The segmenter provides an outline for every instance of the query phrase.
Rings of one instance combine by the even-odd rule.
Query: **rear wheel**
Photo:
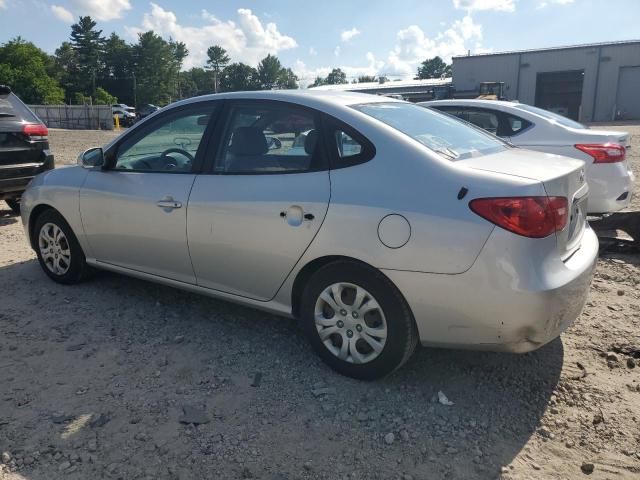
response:
[[[406,362],[416,348],[418,336],[413,317],[406,303],[394,285],[380,271],[351,261],[342,261],[329,264],[322,268],[312,276],[304,291],[301,306],[302,323],[311,344],[324,361],[335,370],[345,375],[356,378],[370,380],[382,377],[392,372]]]
[[[18,198],[14,198],[12,199],[7,199],[5,200],[7,204],[10,208],[13,211],[17,214],[21,213],[20,212],[20,199]]]
[[[71,228],[60,214],[53,210],[47,210],[38,216],[35,223],[34,233],[37,257],[42,268],[49,277],[58,283],[69,284],[77,283],[83,280],[88,276],[90,268],[86,263],[85,256]]]

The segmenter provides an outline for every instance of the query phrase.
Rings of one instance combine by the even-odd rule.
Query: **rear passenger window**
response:
[[[216,171],[224,173],[237,174],[292,173],[317,170],[323,167],[316,115],[311,111],[294,106],[276,102],[246,102],[232,107],[222,143],[223,146],[217,160]]]
[[[329,150],[332,164],[332,168],[341,168],[358,164],[371,160],[375,154],[375,147],[365,137],[349,127],[341,124],[336,120],[332,119],[328,121],[328,129],[330,145]]]
[[[499,121],[497,113],[492,111],[469,110],[467,113],[467,121],[495,135],[498,133]]]
[[[506,114],[505,115],[508,130],[507,135],[510,136],[515,135],[519,133],[529,127],[531,123],[521,118]]]
[[[363,147],[358,141],[354,139],[346,133],[342,131],[336,131],[335,133],[337,150],[338,150],[338,156],[342,159],[349,159],[349,157],[353,157],[359,155],[363,152]]]

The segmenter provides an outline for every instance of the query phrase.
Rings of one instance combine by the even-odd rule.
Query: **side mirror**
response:
[[[85,168],[89,168],[102,167],[104,164],[104,153],[102,147],[96,147],[87,150],[80,155],[78,159],[78,163]]]

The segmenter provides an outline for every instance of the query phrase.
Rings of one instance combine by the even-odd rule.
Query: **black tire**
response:
[[[364,380],[374,380],[388,375],[403,365],[414,351],[418,342],[418,334],[413,316],[405,300],[390,280],[379,271],[365,265],[350,261],[337,261],[322,267],[311,277],[305,288],[302,296],[300,313],[302,326],[313,347],[320,357],[332,368],[343,375]],[[318,298],[325,289],[336,283],[349,283],[363,288],[373,296],[380,306],[386,319],[387,329],[386,343],[377,357],[366,363],[358,364],[340,359],[327,348],[321,339],[315,324],[315,309]]]
[[[81,282],[89,276],[91,268],[87,265],[85,255],[74,233],[71,228],[62,216],[56,210],[50,209],[43,212],[36,218],[33,233],[33,241],[40,266],[51,279],[62,284],[73,284]],[[67,270],[61,274],[57,274],[50,269],[45,262],[39,244],[39,237],[43,227],[48,224],[52,224],[58,227],[65,235],[70,253],[70,263]]]
[[[12,211],[17,214],[20,214],[20,199],[18,198],[15,198],[11,199],[6,199],[5,201]]]

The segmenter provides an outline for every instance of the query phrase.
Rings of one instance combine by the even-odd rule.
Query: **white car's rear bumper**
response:
[[[581,246],[571,257],[563,262],[557,254],[549,255],[551,242],[555,243],[554,235],[545,239],[530,239],[516,236],[497,227],[474,264],[467,272],[455,275],[447,275],[385,270],[385,274],[396,284],[407,300],[416,320],[422,345],[514,352],[524,352],[536,349],[557,337],[576,320],[585,304],[598,252],[598,239],[590,227],[585,230]]]
[[[627,207],[630,204],[633,192],[633,187],[635,178],[633,173],[626,162],[606,164],[589,164],[587,168],[587,178],[589,185],[589,197],[587,210],[589,214],[595,214],[612,213]]]

